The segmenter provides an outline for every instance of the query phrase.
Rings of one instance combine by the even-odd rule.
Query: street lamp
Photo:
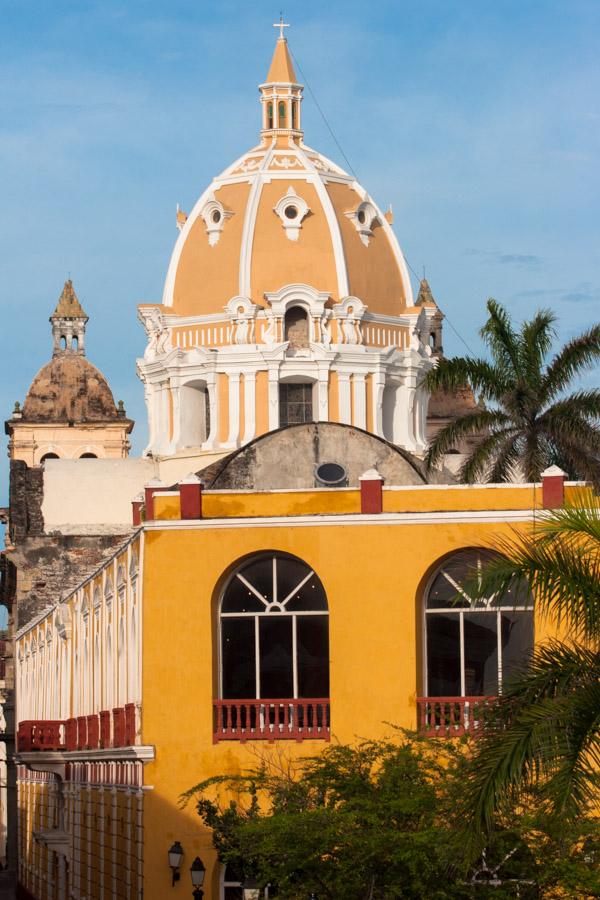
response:
[[[194,900],[202,900],[204,894],[201,888],[203,884],[205,875],[205,867],[198,855],[194,860],[190,868],[190,872],[192,883],[194,889],[193,894]]]
[[[243,888],[243,896],[244,900],[259,900],[260,896],[260,888],[258,883],[254,877],[249,877],[244,879]]]
[[[182,846],[178,840],[171,847],[168,852],[168,857],[169,865],[172,871],[172,887],[180,878],[179,869],[184,855]]]

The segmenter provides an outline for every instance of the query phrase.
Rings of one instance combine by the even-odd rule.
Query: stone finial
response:
[[[117,415],[120,417],[124,417],[126,416],[126,412],[123,399],[118,401],[117,410]]]
[[[89,318],[80,303],[73,287],[72,281],[68,279],[65,283],[56,307],[49,320],[52,326],[53,346],[53,355],[56,356],[63,353],[73,353],[85,356],[84,347],[85,329]]]
[[[13,413],[12,414],[13,418],[21,418],[22,416],[22,412],[21,405],[19,401],[16,401],[14,405]]]

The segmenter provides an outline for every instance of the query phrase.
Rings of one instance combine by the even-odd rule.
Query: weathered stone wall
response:
[[[22,460],[10,460],[9,506],[9,534],[12,545],[16,545],[28,535],[43,534],[44,526],[41,509],[43,498],[43,471],[41,467],[35,468],[29,468]]]
[[[15,631],[21,628],[47,606],[56,602],[96,568],[126,539],[127,535],[72,536],[56,535],[42,535],[25,538],[14,551],[8,552],[11,562],[16,566],[17,578],[13,611]]]

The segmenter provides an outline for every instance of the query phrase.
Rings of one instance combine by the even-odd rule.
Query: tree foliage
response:
[[[255,766],[239,776],[217,776],[198,784],[185,795],[184,802],[194,797],[200,817],[210,827],[220,859],[247,877],[255,877],[260,885],[276,886],[276,897],[289,900],[334,898],[338,900],[391,900],[395,898],[536,898],[553,894],[542,892],[542,886],[577,884],[578,894],[561,895],[586,897],[585,883],[591,864],[580,861],[573,849],[582,838],[569,842],[567,854],[558,852],[556,841],[535,823],[534,839],[530,842],[511,819],[496,827],[475,865],[463,872],[455,864],[460,855],[452,814],[463,788],[460,782],[464,750],[399,733],[398,740],[363,741],[354,746],[333,744],[318,755],[293,762],[285,754],[272,751],[260,755]],[[557,864],[546,878],[537,845]]]
[[[567,394],[570,385],[584,370],[600,360],[600,323],[569,342],[547,363],[555,333],[555,315],[543,309],[516,331],[506,310],[492,298],[487,304],[489,316],[480,333],[490,352],[491,360],[469,357],[444,358],[426,377],[425,384],[430,392],[441,390],[450,391],[469,386],[482,402],[480,407],[458,418],[439,431],[430,445],[427,461],[429,468],[438,463],[444,454],[469,437],[479,438],[461,468],[460,477],[465,482],[510,480],[517,466],[528,481],[539,481],[542,471],[551,464],[559,464],[573,477],[582,477],[600,485],[600,390],[579,390]]]
[[[472,596],[504,596],[515,579],[532,587],[538,612],[560,624],[567,633],[567,641],[553,640],[539,646],[517,676],[505,686],[502,697],[490,708],[483,737],[477,742],[474,755],[463,776],[466,789],[458,808],[460,820],[466,824],[465,848],[472,854],[477,853],[497,820],[498,815],[522,802],[523,793],[533,792],[556,826],[567,828],[594,809],[597,815],[600,802],[600,500],[589,491],[584,491],[572,503],[543,516],[530,534],[514,533],[512,537],[495,543],[501,554],[493,558],[483,575],[468,586]]]

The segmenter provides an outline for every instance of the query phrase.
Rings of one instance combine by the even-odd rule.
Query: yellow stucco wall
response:
[[[500,533],[506,535],[511,526],[500,522],[456,521],[448,524],[352,525],[341,520],[339,524],[276,525],[261,521],[261,526],[151,530],[145,536],[143,651],[143,743],[156,745],[156,760],[146,766],[146,782],[154,787],[145,797],[145,898],[183,897],[188,887],[184,880],[172,893],[164,857],[172,841],[180,839],[186,851],[186,868],[197,853],[207,865],[207,900],[217,898],[217,869],[209,834],[204,832],[192,804],[184,810],[178,807],[179,794],[210,775],[237,771],[256,762],[255,748],[265,748],[265,743],[212,742],[212,710],[217,671],[216,616],[220,588],[231,567],[247,554],[274,550],[297,555],[317,572],[327,594],[330,616],[331,729],[335,739],[346,742],[365,736],[376,737],[390,731],[389,722],[411,728],[416,726],[415,698],[421,689],[421,599],[430,572],[445,554],[467,547],[484,545]],[[315,753],[322,742],[279,742],[291,755]],[[439,493],[457,499],[460,491]],[[511,499],[516,509],[519,492]],[[340,492],[339,496],[351,496],[353,492]]]

